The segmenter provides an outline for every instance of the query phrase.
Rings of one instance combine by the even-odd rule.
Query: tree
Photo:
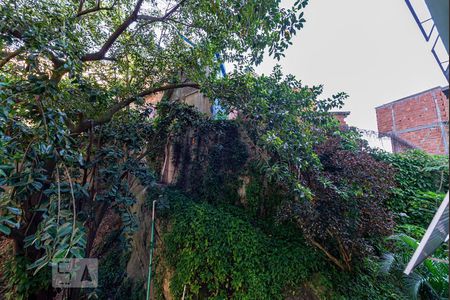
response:
[[[394,186],[393,171],[388,165],[374,159],[363,144],[350,144],[338,134],[330,137],[315,149],[321,163],[321,169],[305,175],[314,196],[312,201],[288,201],[280,211],[280,219],[289,219],[294,221],[310,243],[325,253],[328,258],[342,270],[352,271],[355,262],[374,252],[375,241],[392,233],[393,225],[393,216],[386,208],[386,203]]]
[[[197,1],[181,0],[177,2],[133,0],[117,1],[95,0],[33,1],[25,0],[0,2],[0,103],[0,153],[1,233],[14,240],[16,254],[25,257],[35,273],[44,268],[55,258],[88,256],[96,235],[96,230],[108,208],[115,207],[123,216],[124,228],[131,227],[132,219],[127,208],[132,204],[133,198],[129,190],[132,179],[137,178],[144,182],[153,180],[151,171],[142,164],[141,160],[149,150],[148,136],[152,134],[153,143],[160,142],[153,126],[131,111],[123,111],[131,104],[140,105],[144,96],[181,87],[202,88],[212,81],[221,62],[232,62],[240,69],[250,68],[261,61],[265,51],[276,58],[280,58],[298,29],[305,23],[302,11],[308,0],[298,1],[290,8],[281,8],[279,1]],[[50,296],[45,290],[28,290],[27,294],[43,298]],[[183,41],[185,36],[195,43],[194,48]]]
[[[237,71],[230,75],[229,80],[220,80],[211,86],[204,88],[207,92],[220,98],[229,110],[235,110],[239,112],[237,120],[253,145],[262,171],[268,179],[273,180],[303,200],[311,200],[311,192],[304,177],[305,171],[319,167],[320,163],[314,148],[325,140],[326,136],[338,128],[334,118],[328,112],[334,108],[340,108],[347,96],[345,93],[339,93],[323,100],[319,98],[322,92],[322,86],[308,86],[303,84],[292,75],[283,76],[281,68],[277,65],[270,75],[255,76],[247,72]]]

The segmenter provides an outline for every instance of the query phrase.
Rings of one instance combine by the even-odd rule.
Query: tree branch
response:
[[[85,0],[80,0],[79,3],[78,12],[77,12],[78,14],[83,11],[83,8]]]
[[[144,0],[138,0],[132,12],[125,20],[111,35],[103,45],[100,50],[94,53],[89,53],[81,57],[81,61],[89,61],[100,60],[104,58],[107,52],[113,44],[118,38],[137,18],[138,13],[141,7]]]
[[[186,87],[200,88],[199,84],[193,83],[180,83],[176,84],[169,84],[161,87],[148,89],[143,91],[140,93],[117,103],[111,107],[97,119],[86,119],[81,121],[78,125],[71,133],[76,135],[86,131],[94,126],[101,125],[107,123],[111,120],[115,113],[126,107],[132,103],[140,98],[153,94],[164,91],[171,90],[179,88]]]
[[[10,53],[7,53],[6,57],[2,60],[0,62],[0,69],[2,69],[4,65],[10,61],[13,58],[17,56],[23,52],[24,50],[24,48],[22,47]]]
[[[59,58],[58,58],[56,54],[51,51],[50,49],[47,49],[43,52],[48,54],[51,61],[52,61],[55,70],[61,66],[66,62]],[[0,69],[11,59],[23,52],[25,51],[25,46],[24,46],[11,53],[0,62]],[[7,30],[5,33],[13,36],[18,39],[22,40],[25,44],[27,46],[29,45],[27,41],[23,39],[23,35],[21,31],[17,30]]]
[[[341,269],[345,271],[346,269],[342,263],[335,257],[330,253],[321,245],[317,242],[309,238],[308,237],[308,241],[314,246],[318,248],[323,252],[324,252],[327,257],[337,266]]]
[[[169,21],[172,22],[177,23],[187,27],[191,28],[204,29],[200,26],[198,26],[191,24],[189,24],[179,20],[172,18],[168,18],[164,21],[169,22]]]
[[[142,15],[138,15],[138,14],[144,0],[139,0],[136,5],[133,11],[130,15],[111,35],[103,45],[99,51],[93,53],[89,53],[81,57],[81,60],[85,62],[88,61],[102,60],[105,56],[108,51],[114,43],[127,28],[134,22],[138,19],[144,19],[150,21],[151,23],[165,20],[171,16],[181,5],[188,0],[182,0],[161,17],[155,17]]]
[[[137,18],[139,20],[145,20],[151,22],[149,23],[157,22],[162,20],[162,17],[158,17],[145,15],[138,15]]]
[[[103,10],[112,10],[114,7],[116,3],[116,1],[114,1],[112,5],[109,7],[101,7],[101,0],[97,0],[97,1],[96,5],[92,8],[84,10],[82,10],[84,0],[81,0],[79,9],[75,17],[79,17],[95,12]]]
[[[162,16],[157,17],[144,15],[138,15],[137,18],[138,19],[150,21],[151,23],[154,22],[158,22],[167,20],[180,6],[184,4],[187,0],[181,0],[180,2],[173,7],[166,13]]]

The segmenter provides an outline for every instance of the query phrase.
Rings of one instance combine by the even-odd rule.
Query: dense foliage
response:
[[[229,186],[226,179],[221,185],[198,181],[196,185],[206,191],[211,190],[212,194],[196,194],[199,205],[185,199],[185,206],[176,208],[170,219],[174,222],[167,236],[165,250],[169,258],[169,265],[176,270],[173,281],[172,292],[181,294],[186,284],[189,295],[228,297],[236,293],[237,297],[261,298],[258,293],[280,295],[280,291],[295,285],[287,278],[297,278],[294,271],[287,269],[279,272],[290,276],[278,278],[278,285],[269,291],[263,289],[251,290],[252,281],[246,281],[242,289],[234,289],[231,284],[234,275],[220,277],[229,270],[240,269],[240,274],[252,274],[244,278],[255,278],[253,270],[259,270],[257,280],[262,283],[269,276],[277,276],[278,268],[272,267],[273,272],[265,273],[256,257],[271,257],[268,253],[262,251],[261,240],[268,237],[277,243],[274,227],[286,233],[303,235],[300,248],[326,255],[316,257],[314,262],[309,256],[302,266],[309,270],[320,260],[323,264],[328,258],[340,269],[353,271],[345,275],[332,270],[318,275],[313,272],[299,278],[299,282],[314,281],[315,293],[324,299],[342,299],[370,297],[374,299],[403,299],[413,295],[434,299],[442,293],[448,275],[442,262],[432,261],[434,273],[430,273],[430,261],[421,267],[411,276],[403,280],[401,274],[405,265],[396,265],[395,270],[386,275],[383,270],[387,265],[376,266],[375,262],[385,248],[406,260],[412,256],[412,249],[389,242],[385,244],[382,239],[393,233],[394,228],[393,215],[387,209],[392,200],[402,188],[397,181],[402,172],[387,160],[415,154],[409,153],[398,155],[375,152],[368,148],[355,132],[333,132],[333,123],[325,123],[322,133],[332,134],[316,144],[313,150],[319,161],[313,166],[302,171],[303,181],[311,192],[312,201],[304,201],[279,178],[269,176],[265,165],[268,159],[281,163],[275,151],[264,151],[264,145],[255,133],[255,139],[250,138],[250,162],[233,172],[245,177],[245,195],[241,195],[241,203],[225,200],[215,201],[210,195],[231,195],[228,191],[235,186]],[[219,155],[214,151],[201,161],[215,166],[214,173],[205,172],[199,178],[212,176],[216,173],[223,174],[227,165],[217,164],[232,148],[230,143],[221,145]],[[235,124],[246,124],[239,133],[251,135],[257,122],[245,123],[245,117],[238,117]],[[239,254],[244,255],[253,251],[259,252],[250,259],[246,269],[241,268]],[[229,253],[232,258],[224,260],[224,249],[233,249],[240,246],[248,250]],[[418,153],[425,161],[442,160],[426,154]],[[413,230],[413,225],[402,224],[395,231]],[[227,234],[228,230],[233,231],[234,222],[239,224],[239,233]],[[296,233],[292,224],[285,228],[285,221],[299,225],[300,231]],[[223,125],[216,128],[215,135],[228,130]],[[283,242],[291,246],[296,243],[290,236]],[[282,266],[283,257],[275,255],[274,259]],[[244,208],[239,214],[230,204]],[[274,216],[281,218],[282,223],[274,223]],[[237,239],[248,234],[250,241]],[[406,203],[414,204],[415,198],[409,198]],[[216,206],[200,204],[206,200]],[[430,287],[436,286],[439,292],[434,292]],[[423,230],[415,234],[420,238]],[[324,291],[317,287],[328,286]],[[413,294],[411,287],[417,288]],[[442,167],[445,176],[446,169]]]
[[[174,271],[169,290],[180,298],[186,285],[189,297],[272,299],[311,293],[324,299],[402,299],[396,274],[378,276],[373,262],[383,247],[398,253],[402,249],[382,241],[393,229],[391,209],[400,225],[396,229],[418,238],[448,186],[446,160],[415,152],[402,155],[375,153],[363,145],[355,132],[341,132],[328,111],[340,107],[346,95],[341,93],[321,100],[322,86],[306,86],[292,76],[283,76],[278,66],[271,75],[254,76],[252,67],[261,62],[264,52],[279,59],[304,21],[302,10],[309,1],[301,0],[284,9],[279,0],[259,1],[147,1],[143,0],[17,1],[0,1],[0,234],[13,241],[14,255],[10,260],[4,278],[9,299],[50,298],[57,292],[49,287],[49,267],[54,259],[95,256],[99,253],[98,240],[111,239],[101,252],[101,287],[96,292],[99,297],[123,297],[139,283],[127,281],[124,270],[129,253],[128,242],[137,226],[133,210],[136,198],[131,189],[139,184],[151,190],[156,186],[168,147],[172,144],[182,164],[175,186],[189,197],[158,195],[159,208],[168,207],[160,257]],[[186,105],[169,101],[172,90],[184,87],[200,88],[210,99],[219,99],[225,110],[237,116],[233,121],[211,120]],[[102,236],[97,232],[108,211],[121,218],[113,236]],[[159,92],[167,93],[157,107],[157,116],[149,119],[143,99]],[[446,275],[438,276],[419,270],[435,290],[441,291]],[[226,78],[215,78],[221,62],[233,63],[235,71]],[[80,291],[75,289],[65,294],[71,299],[80,299]]]
[[[182,1],[177,2],[133,0],[119,1],[51,1],[0,1],[0,198],[0,233],[14,240],[15,255],[22,256],[29,262],[26,278],[31,281],[31,274],[48,271],[49,262],[58,258],[89,256],[97,230],[107,210],[114,210],[122,216],[123,232],[126,237],[135,225],[130,209],[135,199],[129,190],[136,178],[144,185],[154,181],[153,173],[142,159],[160,149],[159,138],[163,133],[153,131],[154,127],[145,117],[123,109],[134,103],[136,108],[142,104],[143,97],[179,87],[198,87],[211,81],[219,67],[220,62],[229,61],[241,67],[249,67],[260,62],[266,49],[274,58],[281,58],[292,37],[305,21],[301,11],[308,1],[298,1],[289,8],[281,8],[279,1],[229,1],[222,3],[211,1]],[[22,293],[26,297],[51,297],[52,293],[39,285],[28,284],[31,288]],[[188,37],[196,46],[187,44],[183,37]],[[71,298],[78,298],[76,290]],[[169,122],[177,117],[159,122]]]
[[[255,77],[248,74],[234,73],[230,80],[216,84],[221,89],[217,93],[229,110],[237,110],[240,114],[237,119],[254,148],[253,158],[264,178],[262,186],[268,186],[268,182],[284,192],[284,201],[271,207],[279,210],[279,214],[283,220],[295,220],[310,243],[326,253],[329,258],[343,270],[352,270],[352,261],[363,257],[372,250],[377,239],[389,235],[393,227],[392,217],[386,209],[385,204],[394,185],[392,171],[387,164],[375,160],[357,135],[350,133],[340,133],[336,123],[328,113],[329,109],[340,107],[346,95],[338,94],[328,99],[319,99],[321,87],[307,87],[291,76],[283,77],[280,69],[276,68],[270,76]],[[242,97],[234,97],[236,93]]]
[[[403,282],[403,288],[408,296],[413,299],[447,299],[449,295],[448,284],[449,286],[448,269],[448,264],[444,262],[448,259],[448,246],[445,244],[441,247],[429,258],[425,260],[423,264],[419,266],[408,276],[404,276],[403,272],[413,253],[417,249],[419,242],[409,235],[401,233],[390,238],[394,241],[394,245],[389,253],[385,253],[381,262],[381,272],[386,273],[390,272],[399,282]]]
[[[385,206],[385,202],[390,196],[390,191],[393,186],[393,176],[391,168],[382,162],[377,162],[363,147],[351,150],[345,149],[341,137],[333,137],[321,144],[316,150],[323,168],[315,174],[311,174],[309,185],[314,194],[313,201],[293,201],[286,203],[284,208],[280,211],[283,219],[293,218],[309,241],[324,251],[331,260],[342,269],[352,270],[353,260],[358,260],[373,252],[374,242],[381,237],[387,236],[392,232],[393,226],[392,216]]]
[[[414,299],[433,299],[448,298],[448,262],[448,248],[447,244],[442,245],[434,254],[432,258],[428,259],[409,276],[403,276],[402,272],[418,245],[418,241],[422,238],[436,211],[448,190],[449,176],[448,157],[444,156],[430,155],[418,150],[413,150],[405,153],[393,154],[375,152],[374,157],[390,164],[394,169],[396,186],[393,190],[392,195],[387,203],[389,208],[395,214],[397,225],[395,229],[397,233],[391,239],[396,242],[387,250],[382,261],[383,271],[388,271],[395,275],[403,284],[408,296]]]
[[[375,157],[390,164],[396,170],[395,175],[396,187],[392,196],[388,202],[388,207],[396,214],[397,220],[401,224],[411,224],[421,226],[426,228],[430,222],[449,187],[449,179],[448,156],[429,155],[419,150],[414,150],[404,153],[396,154],[380,153],[376,153]]]
[[[318,251],[308,245],[294,226],[285,223],[269,226],[250,217],[246,210],[228,206],[215,206],[190,199],[176,191],[167,191],[163,193],[164,203],[171,203],[169,211],[163,210],[171,219],[168,231],[163,237],[163,256],[170,270],[176,270],[171,279],[170,288],[176,298],[185,292],[186,299],[206,298],[211,299],[284,299],[288,297],[307,297],[312,294],[324,299],[360,299],[368,297],[372,299],[403,299],[400,289],[384,277],[377,277],[377,269],[374,263],[368,262],[367,270],[358,268],[358,272],[343,274],[328,263],[327,258]],[[157,276],[163,277],[164,273]]]
[[[195,204],[187,209],[177,209],[171,233],[166,236],[166,241],[169,261],[177,272],[171,282],[171,288],[174,292],[174,297],[181,297],[183,286],[187,284],[189,296],[201,295],[206,298],[215,299],[236,298],[279,299],[282,295],[282,284],[289,280],[296,284],[302,279],[306,278],[307,270],[303,270],[307,264],[301,261],[308,259],[303,249],[293,248],[292,244],[289,252],[280,247],[276,240],[270,240],[263,234],[242,220],[220,209],[216,209],[206,204]],[[295,260],[298,266],[294,271],[289,269],[290,260]],[[294,277],[286,278],[287,273]]]
[[[324,140],[330,131],[336,130],[337,126],[328,112],[333,108],[341,107],[346,96],[343,92],[326,99],[318,98],[322,92],[322,86],[308,86],[304,85],[292,75],[283,76],[280,68],[276,67],[270,75],[255,76],[249,73],[236,72],[230,75],[230,80],[220,80],[211,88],[205,88],[206,92],[216,95],[222,100],[225,107],[232,111],[238,111],[240,115],[237,120],[245,131],[247,136],[254,145],[256,153],[266,176],[274,179],[281,185],[292,191],[299,197],[306,199],[311,199],[311,193],[306,184],[303,173],[306,169],[318,167],[319,163],[317,155],[314,151],[314,147]]]

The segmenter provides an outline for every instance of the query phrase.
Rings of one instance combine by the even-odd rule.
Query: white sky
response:
[[[439,85],[444,86],[448,85],[431,52],[431,44],[427,44],[408,9],[404,0],[311,0],[305,11],[306,24],[304,28],[298,32],[286,54],[285,58],[278,62],[283,68],[285,74],[293,74],[306,85],[324,84],[324,97],[342,91],[350,95],[343,109],[352,112],[346,120],[350,125],[365,129],[377,130],[376,122],[375,107]],[[269,73],[277,61],[267,58],[257,69],[258,73]]]

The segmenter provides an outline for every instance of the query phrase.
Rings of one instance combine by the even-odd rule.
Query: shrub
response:
[[[403,153],[393,154],[382,152],[375,153],[375,157],[380,160],[389,163],[395,170],[395,176],[396,186],[391,197],[387,202],[389,208],[396,216],[396,221],[401,224],[412,224],[427,227],[444,196],[449,187],[449,176],[448,157],[428,154],[422,151],[416,150]]]
[[[30,263],[24,256],[15,256],[13,257],[9,257],[0,271],[5,284],[5,291],[4,298],[10,300],[18,300],[27,299],[37,291],[42,290],[48,290],[51,280],[51,273],[50,268],[45,268],[41,270],[36,274],[32,274],[32,271],[28,270],[27,267]],[[40,294],[44,296],[44,293]]]
[[[393,174],[391,168],[384,163],[377,161],[366,151],[362,148],[355,150],[347,150],[343,147],[341,138],[333,136],[316,149],[322,165],[322,170],[309,175],[309,186],[314,194],[312,201],[289,201],[280,210],[280,219],[293,219],[311,244],[323,251],[333,263],[343,270],[351,270],[353,261],[373,252],[374,241],[390,234],[393,227],[392,215],[385,208],[384,203],[389,197],[389,192],[393,185]]]
[[[170,288],[175,298],[181,297],[185,284],[188,297],[204,297],[210,299],[281,299],[284,289],[295,286],[306,279],[312,271],[326,268],[324,261],[317,253],[306,245],[300,237],[293,237],[293,231],[286,227],[271,236],[267,235],[259,229],[252,226],[249,222],[226,210],[204,203],[187,202],[181,207],[177,207],[172,217],[172,226],[170,232],[163,237],[165,244],[165,255],[170,266],[176,270],[171,281]]]
[[[382,273],[389,273],[393,279],[403,283],[403,288],[408,296],[412,299],[448,299],[449,294],[448,285],[448,263],[444,262],[448,260],[448,247],[445,243],[434,252],[433,255],[426,259],[422,264],[415,268],[411,274],[407,276],[402,273],[417,247],[419,243],[415,238],[405,234],[399,234],[391,237],[394,242],[392,249],[394,253],[385,253],[380,264]]]
[[[381,275],[379,271],[380,268],[375,261],[368,259],[361,266],[352,273],[334,272],[332,271],[325,274],[332,283],[332,287],[335,292],[335,296],[330,298],[334,300],[337,299],[341,300],[354,299],[388,300],[404,300],[409,299],[405,294],[401,286],[402,282],[390,274]]]

